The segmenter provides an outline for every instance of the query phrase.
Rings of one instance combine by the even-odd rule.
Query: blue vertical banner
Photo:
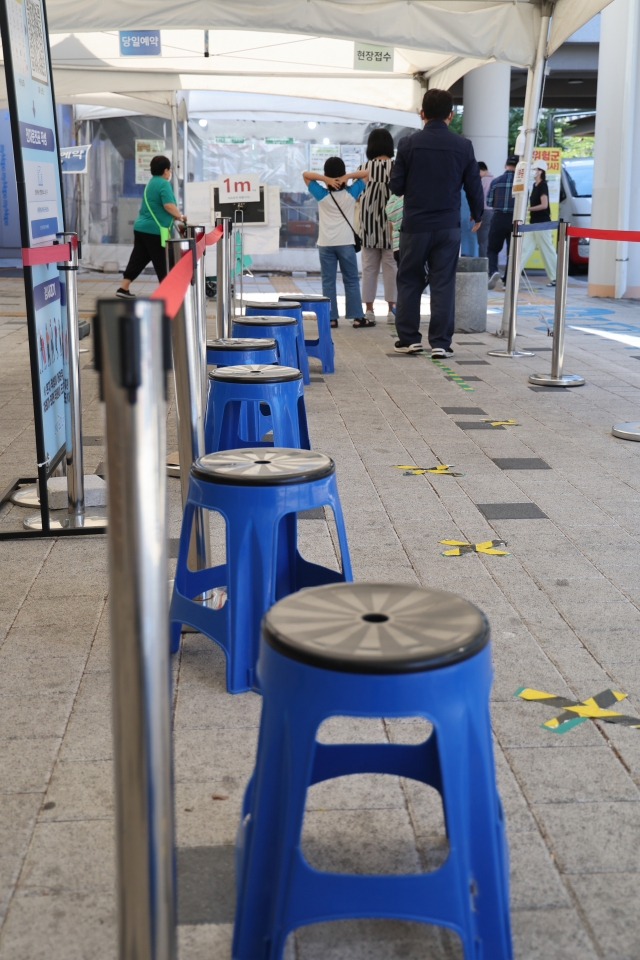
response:
[[[63,196],[46,15],[44,0],[0,0],[0,22],[20,217],[21,247],[25,250],[52,245],[58,232],[64,231]],[[24,266],[24,275],[35,419],[37,456],[40,482],[45,482],[51,467],[59,458],[65,446],[65,353],[68,343],[65,314],[56,262]],[[33,259],[23,253],[23,263]]]

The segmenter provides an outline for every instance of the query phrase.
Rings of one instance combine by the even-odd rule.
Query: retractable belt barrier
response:
[[[558,229],[560,221],[544,221],[546,222],[524,224],[520,224],[519,231],[521,233],[538,232]]]
[[[581,227],[567,226],[566,233],[568,237],[574,237],[598,240],[640,243],[640,231],[599,229],[590,227]],[[612,431],[613,435],[619,438],[634,441],[640,441],[640,421],[620,422],[613,426]]]
[[[529,376],[529,382],[542,387],[570,387],[584,385],[585,381],[581,375],[563,374],[564,350],[564,340],[566,305],[569,262],[568,239],[572,228],[561,219],[558,223],[557,271],[554,311],[553,342],[550,373],[536,373]]]
[[[507,290],[505,296],[505,314],[508,314],[508,342],[506,350],[490,350],[487,355],[504,358],[515,358],[533,356],[532,351],[518,350],[516,346],[517,297],[521,269],[522,233],[524,225],[520,220],[513,220],[509,251],[509,261],[507,273]]]
[[[42,532],[46,535],[72,533],[103,532],[108,523],[105,510],[87,510],[85,502],[85,478],[91,483],[92,506],[105,505],[105,500],[100,497],[103,480],[94,476],[84,478],[82,439],[82,416],[77,285],[78,263],[80,252],[77,234],[69,232],[58,232],[54,243],[38,247],[21,249],[23,267],[29,268],[56,264],[57,272],[50,275],[51,285],[60,284],[52,302],[58,300],[60,332],[66,331],[63,368],[58,375],[64,378],[65,405],[64,422],[65,429],[64,460],[57,462],[65,468],[66,480],[61,482],[62,471],[52,480],[48,468],[49,460],[37,466],[45,468],[46,476],[39,475],[37,484],[14,489],[10,500],[22,507],[38,507],[40,513],[23,519],[23,527],[29,532]],[[61,500],[64,495],[66,485],[66,515]],[[56,512],[53,519],[50,514],[51,509]]]
[[[589,227],[583,228],[567,225],[567,236],[605,240],[636,242],[640,242],[640,231],[609,230],[599,229]]]
[[[77,236],[74,235],[70,242],[31,248],[22,248],[21,252],[23,266],[33,266],[72,260],[72,255],[71,251],[78,249],[78,243]]]
[[[151,295],[150,300],[165,300],[165,313],[170,319],[174,318],[182,303],[193,274],[193,258],[190,250],[185,250],[180,261],[173,267]],[[210,246],[216,243],[222,235],[222,227],[216,227],[202,238],[196,245],[196,257],[198,261],[205,252],[206,246]],[[60,247],[52,248],[60,252]]]

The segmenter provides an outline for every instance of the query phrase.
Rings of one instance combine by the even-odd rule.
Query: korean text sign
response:
[[[45,11],[42,0],[0,0],[0,18],[20,215],[22,248],[52,245],[58,232],[64,231],[62,190]],[[40,466],[48,464],[65,444],[65,358],[68,342],[61,288],[56,263],[25,267],[24,274],[35,415],[37,456]]]

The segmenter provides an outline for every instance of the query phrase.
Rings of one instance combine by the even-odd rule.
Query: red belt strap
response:
[[[165,313],[172,320],[181,306],[193,274],[193,259],[191,250],[187,250],[183,254],[181,259],[171,270],[151,295],[150,299],[160,299],[165,301]]]
[[[71,248],[70,243],[30,248],[22,248],[22,258],[23,266],[31,266],[68,261],[71,257]]]
[[[213,229],[210,233],[206,234],[205,239],[207,247],[214,244],[219,240],[223,233],[223,228],[221,224]]]
[[[571,236],[595,239],[621,241],[640,242],[640,231],[605,230],[588,227],[584,228],[569,226],[567,229],[567,235]]]

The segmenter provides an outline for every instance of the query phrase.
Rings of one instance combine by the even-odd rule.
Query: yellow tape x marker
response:
[[[580,702],[557,696],[542,691],[521,687],[514,694],[524,700],[546,704],[550,706],[564,708],[560,714],[542,724],[543,728],[559,734],[566,732],[587,719],[599,719],[605,722],[636,728],[640,728],[640,718],[620,714],[607,708],[628,697],[627,694],[609,689],[603,691]]]
[[[475,553],[500,556],[506,556],[511,555],[506,551],[497,548],[506,546],[506,542],[502,540],[489,540],[475,544],[471,544],[467,542],[454,540],[440,540],[439,543],[452,546],[453,549],[442,552],[442,556],[460,556],[470,553]]]
[[[453,472],[451,468],[454,465],[440,464],[430,468],[426,468],[409,465],[394,465],[396,468],[401,469],[405,472],[405,475],[421,475],[427,473],[442,475],[448,475],[456,477],[464,476],[466,474]]]
[[[499,421],[498,420],[494,421],[487,418],[483,418],[481,422],[489,423],[495,427],[500,426],[515,425],[519,425],[516,421],[512,419]]]

